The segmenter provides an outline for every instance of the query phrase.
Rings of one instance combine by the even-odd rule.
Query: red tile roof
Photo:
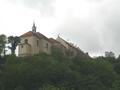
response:
[[[42,34],[38,32],[28,31],[30,32],[25,33],[19,37],[25,37],[34,36],[40,39],[44,38],[45,39],[48,41],[50,41],[47,37]]]
[[[26,37],[31,36],[35,36],[37,35],[32,32],[32,31],[28,31],[30,32],[27,32],[20,36],[21,37]]]

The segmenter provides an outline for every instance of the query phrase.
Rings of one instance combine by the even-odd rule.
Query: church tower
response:
[[[32,31],[35,32],[36,32],[36,29],[35,22],[33,22]]]

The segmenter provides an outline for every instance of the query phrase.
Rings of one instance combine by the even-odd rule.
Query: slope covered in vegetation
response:
[[[25,58],[12,56],[6,56],[3,60],[2,58],[2,63],[0,68],[2,72],[0,74],[0,90],[119,90],[120,88],[120,63],[119,59],[112,58],[108,58],[100,57],[95,59],[85,58],[86,57],[82,58],[78,57],[71,59],[66,57],[62,57],[62,55],[58,54],[50,56],[45,54],[40,54],[42,55],[38,55],[30,57],[23,57]]]

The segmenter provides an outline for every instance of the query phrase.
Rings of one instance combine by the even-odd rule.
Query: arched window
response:
[[[28,39],[24,39],[26,40],[23,42],[28,43]]]
[[[21,48],[23,48],[23,45],[21,45]]]

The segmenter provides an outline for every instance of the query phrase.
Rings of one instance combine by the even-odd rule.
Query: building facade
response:
[[[57,49],[55,51],[57,52],[61,52],[62,54],[62,55],[66,56],[66,51],[67,51],[66,47],[61,44],[61,43],[56,40],[52,38],[50,38],[51,44],[52,42],[52,50],[54,51],[53,49]]]
[[[73,57],[77,56],[79,49],[73,45],[69,43],[60,37],[58,36],[56,40],[62,44],[66,49],[66,55],[72,58]]]
[[[115,56],[115,54],[114,53],[110,51],[111,52],[106,51],[105,53],[105,57],[110,57],[114,58]]]
[[[22,57],[27,56],[35,55],[41,53],[51,54],[51,47],[52,45],[50,41],[47,37],[42,34],[38,32],[36,32],[36,27],[34,22],[33,24],[32,31],[30,31],[20,36],[20,43],[18,47],[19,48],[18,51],[18,56]]]
[[[20,42],[18,46],[18,55],[19,57],[30,56],[42,53],[50,54],[49,55],[53,53],[53,51],[55,51],[54,54],[55,52],[58,53],[56,51],[60,52],[64,55],[71,58],[78,56],[85,56],[87,55],[83,52],[77,47],[61,38],[61,37],[58,36],[57,39],[49,38],[49,39],[45,36],[42,34],[38,32],[36,32],[36,28],[35,23],[33,23],[32,30],[33,31],[29,31],[20,36]]]
[[[69,57],[70,58],[79,57],[83,58],[82,57],[86,58],[90,58],[90,56],[82,51],[79,47],[76,46],[72,43],[70,43],[66,41],[62,38],[58,36],[56,40],[62,44],[66,49],[65,55]]]

